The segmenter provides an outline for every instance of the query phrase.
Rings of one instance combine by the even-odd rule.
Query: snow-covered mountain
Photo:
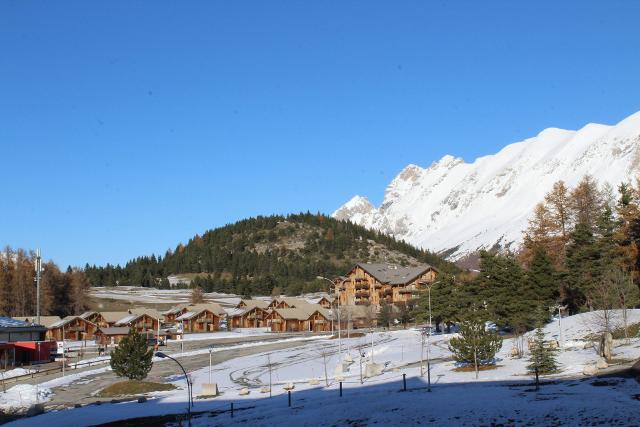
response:
[[[356,196],[332,214],[336,219],[347,219],[370,228],[377,229],[421,247],[449,254],[451,259],[458,259],[481,248],[490,248],[495,245],[515,249],[521,241],[523,232],[535,206],[558,180],[564,180],[569,187],[577,184],[584,175],[590,174],[602,184],[606,182],[615,187],[622,181],[633,181],[640,173],[640,111],[613,126],[589,124],[577,131],[554,128],[545,129],[536,136],[507,146],[496,154],[478,158],[473,163],[448,155],[425,168],[415,165],[406,166],[386,189],[383,203],[378,207],[373,206],[366,197]]]

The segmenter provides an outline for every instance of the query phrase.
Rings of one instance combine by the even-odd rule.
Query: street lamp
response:
[[[427,335],[427,363],[428,385],[428,392],[431,392],[430,369],[430,337],[432,330],[432,321],[431,298],[431,288],[434,283],[430,283],[432,284],[427,284],[428,294],[429,321],[429,327]]]
[[[556,311],[554,310],[558,310],[558,325],[559,329],[560,347],[562,349],[564,345],[563,340],[563,335],[561,321],[561,312],[562,310],[566,310],[567,306],[562,306],[561,304],[557,303],[557,304],[549,308],[554,312]]]
[[[428,392],[431,392],[430,369],[430,337],[432,330],[432,320],[431,297],[431,290],[432,286],[441,282],[437,281],[435,282],[427,282],[423,283],[426,287],[428,291],[428,300],[429,322],[428,329],[426,330],[427,346],[427,366]],[[422,342],[424,342],[424,337],[425,333],[423,331],[422,336]],[[422,374],[422,361],[421,363],[421,376]]]
[[[339,350],[339,355],[340,363],[342,363],[342,358],[341,335],[341,330],[340,307],[340,297],[338,292],[337,302],[337,306],[338,328]],[[319,280],[325,280],[331,283],[334,289],[334,295],[337,291],[337,284],[332,280],[322,276],[315,277]]]
[[[212,382],[212,359],[213,345],[209,347],[209,384],[213,383]]]
[[[183,366],[174,358],[162,352],[157,351],[154,355],[162,359],[167,358],[172,360],[178,364],[184,373],[187,384],[188,398],[188,418],[189,426],[191,426],[191,417],[192,395],[192,385],[186,372]]]

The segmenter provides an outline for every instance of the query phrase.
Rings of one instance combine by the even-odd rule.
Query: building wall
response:
[[[51,329],[47,332],[47,338],[59,341],[64,339],[78,341],[93,339],[97,328],[96,325],[81,318],[77,318],[67,324],[62,329],[62,327]],[[64,338],[63,335],[63,329],[64,331]]]
[[[437,274],[434,270],[429,270],[413,281],[404,285],[394,285],[384,284],[379,281],[360,267],[356,266],[347,276],[344,282],[339,288],[339,297],[341,305],[373,305],[377,307],[384,301],[389,304],[404,303],[411,300],[414,296],[414,291],[419,291],[422,287],[419,282],[426,281],[435,281]]]
[[[183,320],[184,330],[187,332],[208,332],[217,331],[219,328],[219,324],[220,318],[213,313],[208,311],[205,311],[200,314],[190,319]]]

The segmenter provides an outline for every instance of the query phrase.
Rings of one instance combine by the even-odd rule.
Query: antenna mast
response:
[[[37,300],[36,302],[37,306],[36,311],[37,323],[40,324],[40,291],[41,273],[42,269],[41,264],[41,252],[39,248],[36,251],[36,263],[35,261],[36,279],[35,277],[36,285]]]

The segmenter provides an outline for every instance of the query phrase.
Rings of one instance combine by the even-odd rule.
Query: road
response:
[[[123,380],[110,371],[88,375],[71,384],[53,388],[54,395],[45,405],[47,410],[56,409],[99,401],[110,401],[111,399],[102,399],[91,395],[96,392],[114,383]],[[212,360],[214,365],[235,358],[263,352],[273,351],[296,347],[307,344],[309,341],[285,341],[251,347],[222,350],[212,353]],[[275,335],[190,341],[184,341],[184,352],[208,348],[211,344],[216,347],[267,341],[278,341],[283,339],[303,336],[300,334],[281,334]],[[167,377],[182,374],[179,366],[171,360],[154,363],[148,376],[147,381],[165,382]],[[209,353],[177,358],[188,372],[208,366],[209,360]],[[52,374],[50,375],[22,380],[20,383],[36,384],[51,380],[62,376],[62,374]],[[171,355],[180,354],[181,346],[179,342],[171,342],[167,347],[161,349]],[[75,370],[71,370],[66,374],[75,374],[108,366],[107,363],[86,368]]]

